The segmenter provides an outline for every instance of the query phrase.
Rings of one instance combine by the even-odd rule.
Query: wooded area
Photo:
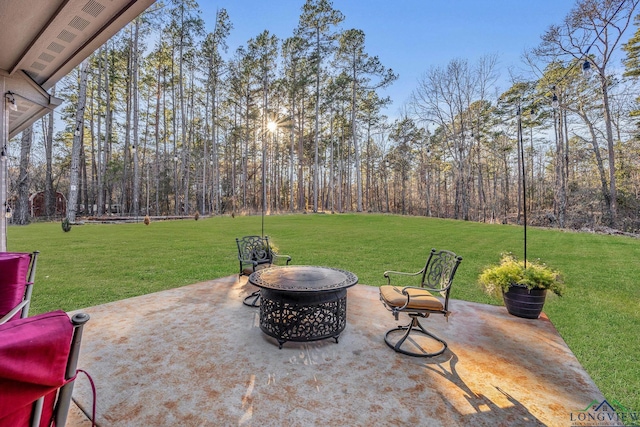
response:
[[[10,191],[15,223],[24,224],[32,220],[28,196],[44,191],[44,218],[56,218],[56,191],[67,196],[67,219],[112,214],[138,216],[170,216],[293,212],[385,212],[489,222],[521,223],[525,200],[530,224],[581,229],[605,226],[631,232],[640,231],[640,145],[637,79],[640,74],[640,29],[629,40],[623,40],[640,0],[579,0],[562,23],[550,26],[538,47],[525,54],[531,77],[511,76],[511,87],[500,94],[498,56],[488,54],[473,62],[460,58],[425,70],[409,101],[395,119],[382,114],[390,100],[380,96],[381,89],[393,84],[398,76],[375,55],[362,30],[341,28],[345,16],[327,0],[307,0],[302,7],[298,28],[284,40],[264,30],[233,51],[226,44],[235,19],[219,8],[213,32],[207,33],[196,0],[176,0],[153,7],[129,25],[54,88],[55,95],[66,100],[64,108],[41,120],[10,145]],[[622,56],[625,68],[617,66]]]

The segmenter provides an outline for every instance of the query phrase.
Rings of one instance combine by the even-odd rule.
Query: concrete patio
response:
[[[258,309],[244,306],[241,299],[255,289],[244,279],[233,276],[84,309],[92,317],[85,328],[79,367],[89,372],[97,384],[97,426],[110,426],[374,426],[506,426],[571,426],[571,413],[585,408],[594,400],[602,401],[602,395],[545,315],[537,320],[525,320],[508,315],[505,308],[453,300],[448,323],[443,316],[433,316],[423,323],[450,343],[448,351],[436,358],[422,359],[397,354],[384,344],[383,334],[397,324],[378,300],[378,288],[362,285],[349,288],[347,325],[338,343],[331,339],[309,343],[288,342],[279,350],[276,340],[263,334],[258,325]],[[89,382],[80,376],[73,393],[77,406],[71,410],[67,426],[91,425],[83,413],[91,413],[92,396]],[[405,316],[399,323],[409,323]]]

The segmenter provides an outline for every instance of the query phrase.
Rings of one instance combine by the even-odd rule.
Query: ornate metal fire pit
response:
[[[350,272],[328,267],[304,266],[284,266],[264,269],[253,273],[248,277],[250,283],[261,288],[260,327],[263,332],[277,339],[280,349],[286,341],[311,341],[329,338],[334,338],[337,344],[340,334],[346,326],[347,298],[347,289],[358,282],[357,276]]]

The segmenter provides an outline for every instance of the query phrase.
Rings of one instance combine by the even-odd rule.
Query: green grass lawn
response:
[[[69,233],[63,233],[59,223],[43,223],[8,228],[8,251],[40,251],[31,314],[60,309],[68,311],[238,273],[236,237],[261,233],[261,218],[257,216],[222,217],[143,224],[90,224],[73,227]],[[630,409],[640,411],[640,339],[640,288],[638,284],[640,273],[640,240],[627,237],[609,236],[528,228],[528,259],[539,258],[564,274],[568,289],[564,297],[547,297],[545,311],[568,345],[608,399],[615,399]],[[421,269],[431,248],[452,250],[464,258],[454,281],[452,298],[498,305],[502,302],[484,294],[476,281],[482,268],[498,261],[502,252],[511,251],[521,258],[523,250],[523,231],[521,227],[415,217],[369,214],[325,215],[324,214],[266,216],[265,230],[281,253],[290,254],[297,265],[325,265],[349,270],[358,275],[360,284],[378,286],[384,283],[382,271],[389,269],[411,272]]]

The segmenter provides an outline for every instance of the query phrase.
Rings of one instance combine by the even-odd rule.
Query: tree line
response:
[[[473,62],[461,58],[433,66],[420,77],[411,97],[393,119],[383,113],[391,100],[379,94],[399,77],[369,50],[363,30],[341,28],[345,17],[329,0],[305,0],[297,28],[285,39],[265,30],[231,52],[227,43],[234,22],[225,9],[217,9],[213,32],[207,32],[196,0],[174,0],[145,12],[59,83],[51,93],[66,100],[64,109],[41,120],[20,136],[20,153],[11,156],[10,179],[15,223],[30,222],[29,194],[44,191],[45,217],[55,218],[56,191],[66,195],[66,217],[73,222],[80,216],[103,216],[107,214],[166,216],[293,212],[385,212],[503,223],[520,223],[525,208],[532,224],[575,228],[607,226],[633,231],[640,229],[640,152],[636,80],[640,74],[640,29],[625,42],[624,37],[640,0],[578,0],[562,23],[550,25],[537,47],[525,53],[526,74],[510,76],[510,88],[500,92],[498,57],[490,53]],[[624,55],[624,68],[614,61]]]

